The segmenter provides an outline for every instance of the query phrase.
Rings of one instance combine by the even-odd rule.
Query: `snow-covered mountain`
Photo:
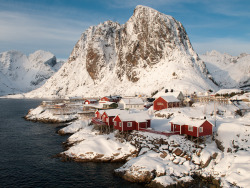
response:
[[[244,54],[246,53],[241,54],[238,56],[232,56],[228,54],[223,54],[214,50],[212,51],[207,53],[203,55],[199,55],[201,59],[205,62],[206,66],[213,78],[221,87],[226,88],[250,88],[250,54]]]
[[[57,62],[55,57],[52,53],[39,50],[28,56],[25,55],[20,52],[16,51],[9,51],[0,53],[0,95],[4,95],[18,93],[27,92],[35,89],[41,86],[49,78],[62,66],[63,62]]]
[[[172,17],[159,12],[151,8],[143,6],[137,6],[132,16],[125,24],[121,25],[115,22],[107,21],[96,26],[92,26],[83,33],[73,49],[67,63],[40,88],[30,93],[26,94],[26,97],[55,97],[78,96],[100,96],[112,94],[128,95],[141,94],[145,94],[150,95],[157,90],[161,90],[165,87],[181,90],[186,90],[190,92],[196,91],[213,90],[217,88],[208,77],[206,66],[193,49],[183,25]]]

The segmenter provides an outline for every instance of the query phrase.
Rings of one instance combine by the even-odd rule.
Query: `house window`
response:
[[[132,127],[132,122],[128,122],[127,125],[127,127]]]
[[[109,122],[109,118],[106,118],[106,122],[108,123]]]
[[[95,117],[98,117],[98,114],[95,114]]]
[[[119,122],[119,127],[121,127],[122,123],[123,122]]]
[[[199,130],[200,133],[204,132],[203,131],[203,127],[200,127]]]
[[[193,132],[193,126],[188,126],[188,131]]]
[[[157,105],[163,105],[163,103],[159,102],[157,102]]]
[[[118,125],[117,124],[116,120],[115,122],[114,120],[114,126]]]

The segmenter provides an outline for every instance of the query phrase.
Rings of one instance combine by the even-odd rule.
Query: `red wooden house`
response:
[[[176,97],[172,96],[162,96],[160,97],[159,97],[156,99],[155,100],[153,103],[153,109],[156,110],[160,110],[169,108],[180,107],[180,102]]]
[[[86,101],[85,99],[85,104],[94,104],[98,103],[98,101],[94,99],[87,99]]]
[[[95,113],[95,118],[100,119],[101,119],[102,113],[103,115],[104,110],[97,110]]]
[[[122,113],[124,114],[117,115],[114,119],[114,129],[116,129],[122,131],[136,130],[140,130],[140,128],[149,128],[151,125],[151,120],[148,114],[144,113],[135,113],[131,114],[127,113]]]
[[[109,110],[105,110],[101,116],[102,121],[105,122],[106,125],[113,126],[114,124],[113,119],[114,119],[116,115],[121,114],[123,112],[125,112],[118,109],[111,109]]]
[[[106,96],[100,99],[100,103],[111,102],[116,102],[116,103],[120,101],[121,97],[119,96]]]
[[[185,134],[191,136],[197,137],[209,135],[212,135],[213,131],[213,124],[207,120],[205,119],[201,120],[197,120],[197,119],[192,120],[186,117],[179,117],[177,116],[170,121],[171,125],[171,131],[173,132],[177,132],[182,135],[183,134]]]

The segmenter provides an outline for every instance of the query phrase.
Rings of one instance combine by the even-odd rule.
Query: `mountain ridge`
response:
[[[250,88],[250,54],[243,53],[237,56],[233,56],[225,53],[223,54],[217,51],[213,50],[210,52],[208,52],[204,54],[199,55],[200,57],[205,63],[209,71],[216,83],[218,83],[220,87],[225,88],[246,88],[244,89]]]
[[[52,53],[41,50],[36,51],[28,56],[20,52],[15,50],[10,50],[12,51],[8,51],[0,53],[0,95],[14,94],[18,93],[27,92],[35,89],[40,86],[53,74],[62,66],[62,62],[57,62],[55,57]]]
[[[183,25],[172,17],[159,12],[151,8],[140,5],[136,7],[133,14],[125,24],[121,25],[115,22],[107,21],[96,26],[91,26],[83,33],[73,49],[67,63],[40,88],[25,95],[27,97],[50,97],[52,98],[74,96],[100,96],[110,94],[132,95],[139,93],[149,95],[153,92],[166,87],[180,90],[187,89],[191,92],[196,91],[214,89],[218,88],[208,79],[209,75],[205,65],[194,50]]]

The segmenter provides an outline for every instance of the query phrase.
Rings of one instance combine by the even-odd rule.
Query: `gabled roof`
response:
[[[185,116],[178,116],[174,117],[172,120],[168,121],[171,122],[175,124],[182,125],[187,125],[192,126],[199,127],[206,121],[207,121],[213,125],[213,124],[206,119],[198,120],[200,119],[191,119]]]
[[[117,114],[129,113],[127,111],[118,109],[110,109],[108,110],[104,110],[104,111],[109,117],[119,115]]]
[[[95,99],[86,99],[86,101],[98,101]]]
[[[96,110],[97,113],[97,111],[101,114],[103,114],[105,110]]]
[[[142,99],[140,98],[123,98],[123,100],[122,98],[120,102],[124,102],[126,104],[139,104],[144,105],[144,103]]]
[[[171,95],[167,96],[161,96],[161,98],[162,98],[167,102],[180,102],[177,98]]]
[[[145,112],[141,112],[140,113],[136,113],[128,114],[130,113],[125,114],[127,113],[120,114],[118,115],[122,122],[123,121],[129,121],[144,122],[148,122],[146,121],[151,119],[149,115]]]
[[[181,93],[183,95],[181,91],[173,91],[175,92],[168,91],[167,93],[163,91],[160,91],[162,92],[158,92],[155,96],[154,94],[154,97],[157,98],[161,96],[173,96],[177,98]]]

